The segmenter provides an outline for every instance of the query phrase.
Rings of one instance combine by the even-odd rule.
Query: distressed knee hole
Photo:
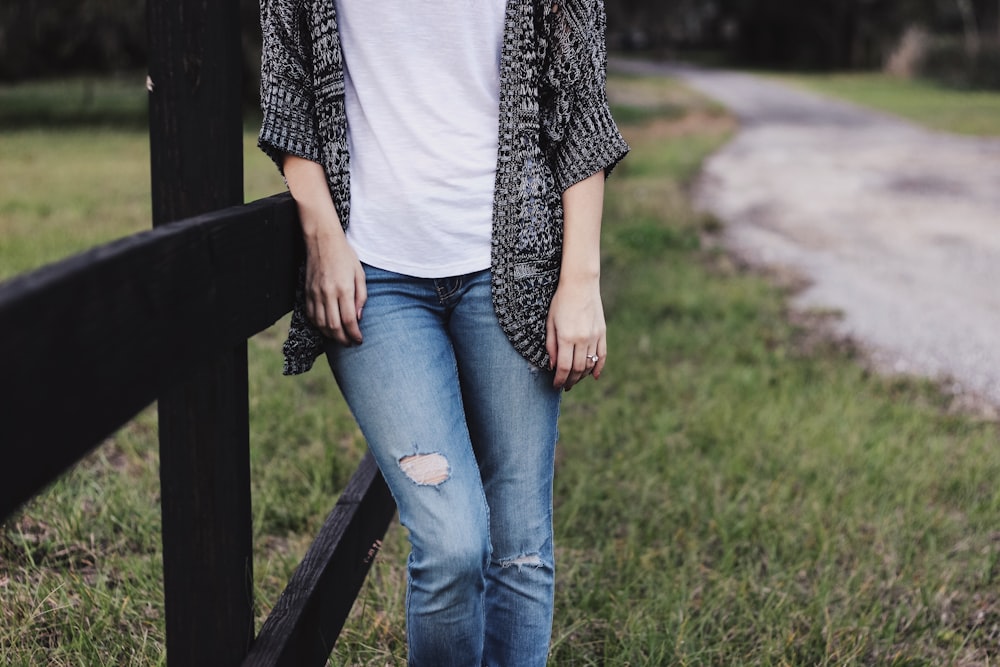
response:
[[[542,567],[543,563],[540,556],[537,554],[527,554],[513,558],[501,560],[500,564],[502,568],[517,567],[519,570],[525,567],[536,568]]]
[[[402,471],[413,481],[419,485],[437,486],[446,481],[450,476],[450,468],[447,458],[439,453],[408,455],[399,460],[399,465]]]

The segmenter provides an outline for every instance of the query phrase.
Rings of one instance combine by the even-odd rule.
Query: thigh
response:
[[[561,392],[552,387],[553,372],[533,366],[513,348],[498,322],[493,308],[488,272],[483,272],[470,284],[452,316],[450,327],[458,364],[466,415],[490,510],[490,525],[495,561],[543,552],[551,536],[551,500],[554,457]]]
[[[432,282],[365,267],[369,293],[361,325],[364,343],[346,348],[331,341],[327,348],[327,358],[342,392],[363,433],[396,500],[401,522],[409,528],[415,548],[436,544],[444,546],[475,526],[485,526],[485,501],[463,409],[455,356]]]

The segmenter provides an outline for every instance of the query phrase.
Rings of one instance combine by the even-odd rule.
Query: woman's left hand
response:
[[[563,274],[552,301],[547,318],[546,349],[550,358],[550,369],[555,369],[554,386],[568,391],[579,381],[591,373],[597,380],[606,362],[607,349],[605,320],[600,292],[599,279],[595,277],[582,280],[575,280]]]

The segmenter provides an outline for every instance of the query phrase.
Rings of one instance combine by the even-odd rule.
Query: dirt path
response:
[[[809,282],[793,305],[803,309],[833,309],[842,314],[836,328],[866,348],[879,366],[886,370],[925,375],[950,381],[955,391],[1000,406],[1000,140],[962,137],[923,129],[908,122],[748,75],[676,66],[613,60],[613,70],[673,75],[727,106],[741,121],[741,130],[731,142],[708,160],[695,189],[696,203],[726,222],[727,243],[750,262],[794,270]]]

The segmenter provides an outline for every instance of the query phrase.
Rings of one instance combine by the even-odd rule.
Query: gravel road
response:
[[[612,70],[673,76],[727,106],[741,121],[736,137],[707,161],[695,188],[695,203],[725,222],[725,243],[749,262],[793,271],[809,285],[794,299],[794,308],[838,311],[837,330],[859,344],[881,370],[941,378],[959,395],[1000,407],[1000,140],[964,137],[927,130],[895,117],[801,91],[763,78],[737,73],[613,59]]]

